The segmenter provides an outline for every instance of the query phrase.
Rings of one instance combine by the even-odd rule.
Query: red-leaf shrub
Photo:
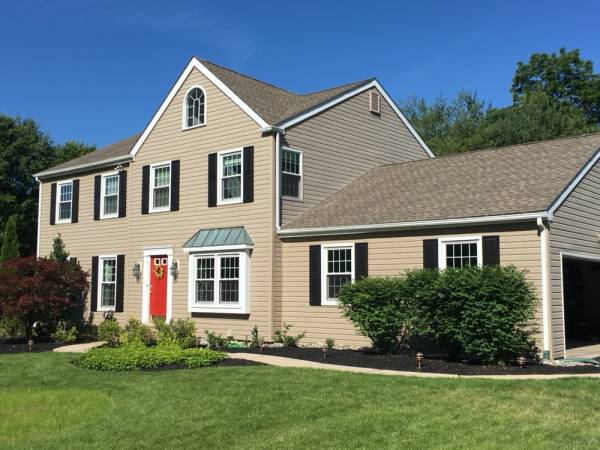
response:
[[[34,323],[53,324],[67,317],[79,298],[87,288],[87,277],[77,263],[69,261],[57,261],[44,258],[26,257],[9,259],[3,263],[0,272],[0,315],[13,317],[22,321],[25,325],[28,338],[31,339]]]

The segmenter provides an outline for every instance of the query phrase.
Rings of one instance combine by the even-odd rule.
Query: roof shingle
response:
[[[478,151],[430,159],[381,166],[371,170],[286,225],[283,229],[299,229],[398,223],[487,216],[545,211],[569,184],[587,162],[600,148],[600,133],[590,135],[552,140]]]

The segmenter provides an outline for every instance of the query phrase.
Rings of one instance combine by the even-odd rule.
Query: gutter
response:
[[[551,220],[552,216],[546,211],[541,212],[488,216],[464,218],[405,222],[362,225],[341,226],[312,228],[304,228],[281,230],[278,231],[279,236],[283,238],[288,237],[304,237],[367,233],[389,231],[444,227],[456,225],[475,225],[501,223],[523,222],[541,219]]]
[[[41,241],[40,243],[41,237],[41,217],[42,207],[41,203],[42,197],[42,191],[43,185],[40,179],[36,175],[35,178],[38,184],[38,205],[37,228],[37,234],[36,251],[36,255],[38,259],[40,257]]]
[[[114,164],[133,161],[133,157],[129,155],[125,155],[123,156],[115,157],[99,161],[70,167],[61,169],[51,169],[33,174],[36,179],[48,178],[57,175],[67,175],[87,170],[91,170]]]

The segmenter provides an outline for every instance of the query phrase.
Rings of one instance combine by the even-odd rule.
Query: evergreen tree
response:
[[[6,261],[6,260],[20,256],[19,249],[19,243],[17,234],[16,219],[16,215],[11,215],[6,222],[4,231],[3,238],[2,246],[0,250],[0,262]]]
[[[63,262],[67,261],[70,253],[66,251],[64,243],[60,234],[60,232],[57,237],[53,241],[53,249],[50,255],[50,259]]]

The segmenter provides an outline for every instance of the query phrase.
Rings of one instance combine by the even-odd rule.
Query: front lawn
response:
[[[600,380],[584,379],[545,381],[496,381],[465,379],[425,379],[354,374],[331,371],[288,369],[263,366],[233,367],[219,366],[189,370],[131,373],[99,372],[78,368],[69,363],[75,355],[47,353],[0,356],[0,448],[241,448],[423,448],[600,448],[600,407],[597,400],[600,394]]]

